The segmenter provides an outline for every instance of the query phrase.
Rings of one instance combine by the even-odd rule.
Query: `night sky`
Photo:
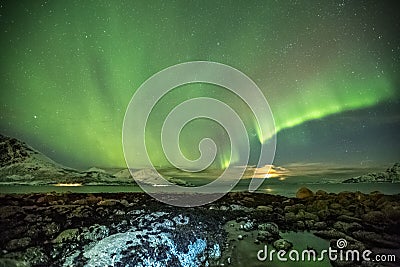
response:
[[[256,82],[269,102],[275,119],[277,135],[277,148],[275,164],[280,165],[296,162],[331,162],[340,164],[391,163],[400,160],[399,132],[400,128],[399,92],[400,80],[399,70],[400,50],[399,31],[400,11],[394,2],[382,1],[70,1],[0,1],[0,125],[2,133],[22,139],[60,163],[73,167],[84,168],[91,166],[108,167],[121,167],[125,165],[121,142],[122,124],[126,108],[135,90],[149,77],[167,67],[187,61],[206,60],[227,64],[243,72]],[[167,113],[177,104],[192,97],[209,96],[225,102],[237,110],[246,125],[252,148],[251,164],[257,156],[257,149],[260,141],[252,114],[237,97],[216,86],[197,84],[177,88],[160,102],[149,121],[147,135],[154,165],[165,165],[166,161],[160,150],[160,128]],[[230,148],[223,130],[212,122],[201,120],[192,123],[182,132],[181,143],[184,153],[190,158],[196,158],[198,141],[206,135],[219,141],[219,159],[226,157]]]

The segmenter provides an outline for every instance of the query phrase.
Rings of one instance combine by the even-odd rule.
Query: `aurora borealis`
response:
[[[135,90],[154,73],[175,64],[197,60],[215,61],[232,66],[243,72],[256,82],[270,104],[275,120],[278,141],[277,158],[278,162],[305,161],[354,161],[376,160],[397,161],[399,148],[396,132],[399,128],[399,74],[400,44],[398,36],[400,13],[394,2],[384,1],[140,1],[74,1],[0,1],[0,126],[3,133],[21,138],[61,163],[74,167],[102,166],[107,167],[123,167],[125,163],[122,151],[121,134],[125,110]],[[193,97],[211,96],[228,104],[238,111],[246,125],[254,152],[260,141],[259,131],[249,110],[238,98],[218,87],[204,84],[195,84],[177,88],[160,101],[149,121],[149,145],[155,165],[166,165],[166,160],[159,148],[160,128],[167,113],[180,103]],[[207,136],[220,141],[219,166],[227,163],[226,155],[230,148],[226,142],[223,129],[216,124],[205,120],[190,123],[184,130],[180,140],[185,154],[194,160],[198,155],[197,146],[200,139]]]

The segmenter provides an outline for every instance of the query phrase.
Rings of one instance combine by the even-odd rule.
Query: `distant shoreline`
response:
[[[344,184],[339,183],[333,184],[328,183],[324,184],[317,183],[313,184],[305,183],[294,184],[282,183],[278,183],[274,184],[263,184],[255,193],[262,193],[287,197],[294,197],[298,189],[303,186],[309,187],[312,191],[323,190],[329,193],[354,192],[358,191],[367,194],[376,191],[378,191],[386,195],[393,195],[400,194],[400,183],[366,183]],[[92,185],[70,186],[38,185],[0,185],[0,194],[27,194],[66,193],[88,194],[129,193],[143,193],[143,191],[138,185]],[[245,185],[238,185],[231,192],[236,192],[247,193],[249,188]],[[167,187],[158,187],[154,189],[161,193],[167,192]]]

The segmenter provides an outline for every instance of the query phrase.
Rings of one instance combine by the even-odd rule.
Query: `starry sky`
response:
[[[276,164],[281,165],[297,162],[332,162],[340,164],[389,163],[398,161],[400,148],[398,137],[400,126],[399,96],[400,76],[399,9],[394,1],[148,1],[23,1],[0,1],[0,125],[2,133],[22,139],[58,162],[71,167],[84,168],[91,166],[120,167],[125,166],[121,137],[124,114],[132,95],[143,82],[158,71],[175,64],[197,60],[215,61],[229,65],[245,73],[259,86],[269,103],[275,119],[277,139]],[[157,165],[168,165],[160,147],[160,128],[167,113],[179,103],[194,97],[207,96],[221,100],[235,108],[246,125],[251,145],[250,163],[256,162],[260,145],[260,140],[253,116],[247,106],[239,99],[222,88],[205,84],[194,84],[177,88],[163,98],[154,110],[147,126],[147,139],[152,161]],[[230,150],[224,129],[206,119],[191,122],[182,132],[181,146],[185,156],[194,159],[199,156],[198,143],[204,136],[215,138],[219,150],[215,165],[222,167]]]

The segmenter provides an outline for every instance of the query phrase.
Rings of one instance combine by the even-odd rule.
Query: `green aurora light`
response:
[[[237,98],[212,85],[190,85],[175,89],[161,101],[149,121],[148,147],[155,165],[166,165],[166,160],[160,148],[160,126],[165,116],[176,104],[193,97],[212,96],[234,107],[243,118],[253,143],[266,141],[271,135],[306,122],[350,110],[370,107],[397,97],[396,78],[398,43],[394,38],[395,28],[379,3],[369,2],[354,4],[331,1],[321,4],[311,1],[277,3],[270,1],[219,1],[150,1],[7,1],[1,4],[0,15],[0,88],[0,124],[4,132],[29,140],[53,154],[56,159],[73,166],[87,166],[94,165],[108,167],[124,166],[121,139],[122,123],[126,107],[136,89],[153,74],[171,65],[194,60],[209,60],[230,65],[242,71],[254,80],[266,96],[275,117],[276,132],[263,137],[248,108]],[[200,139],[208,136],[222,143],[219,147],[222,151],[216,164],[223,168],[236,159],[229,159],[229,147],[222,128],[204,121],[188,125],[182,133],[181,144],[184,152],[190,159],[198,156],[197,146]]]

